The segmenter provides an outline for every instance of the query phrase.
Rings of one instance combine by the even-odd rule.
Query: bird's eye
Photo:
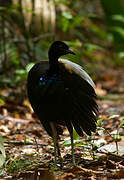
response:
[[[62,45],[59,45],[59,48],[62,48]]]

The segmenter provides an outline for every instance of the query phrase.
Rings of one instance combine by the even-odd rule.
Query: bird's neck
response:
[[[49,60],[50,70],[55,71],[57,71],[59,62],[58,63],[58,58],[60,57],[53,55],[55,54],[51,54],[49,51]]]
[[[55,74],[58,73],[59,69],[59,65],[58,58],[54,59],[49,59],[49,72],[50,76],[51,74]]]

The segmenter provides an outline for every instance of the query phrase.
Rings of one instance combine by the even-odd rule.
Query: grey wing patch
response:
[[[74,73],[73,72],[77,74],[82,78],[88,82],[94,89],[95,87],[95,85],[93,81],[87,73],[88,72],[85,72],[81,66],[77,64],[72,62],[65,59],[59,59],[59,62],[64,64],[65,68],[69,70],[70,73]]]

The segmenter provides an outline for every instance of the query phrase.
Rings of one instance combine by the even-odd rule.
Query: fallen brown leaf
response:
[[[57,179],[59,180],[64,179],[65,179],[65,180],[70,178],[71,179],[75,177],[74,174],[70,173],[65,174],[60,176],[59,175]]]

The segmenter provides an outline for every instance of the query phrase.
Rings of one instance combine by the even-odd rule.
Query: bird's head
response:
[[[49,53],[49,59],[54,59],[52,60],[56,59],[60,58],[59,57],[67,54],[71,54],[75,55],[75,53],[71,50],[69,49],[68,44],[67,46],[64,42],[58,41],[54,41],[56,42],[53,42],[49,49],[48,55]]]

